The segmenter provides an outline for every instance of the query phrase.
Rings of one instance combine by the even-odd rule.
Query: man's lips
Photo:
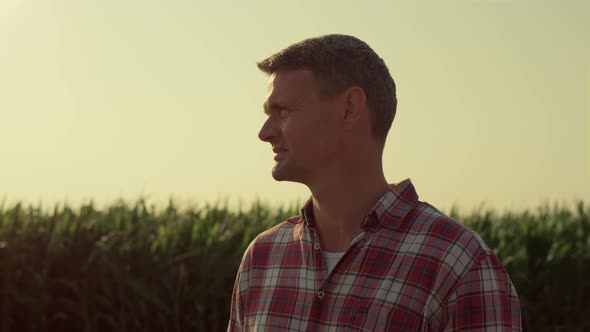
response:
[[[274,153],[277,153],[287,151],[287,150],[283,148],[278,146],[274,146],[272,150],[273,150]]]

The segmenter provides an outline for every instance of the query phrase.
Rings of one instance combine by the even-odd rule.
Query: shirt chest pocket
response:
[[[420,331],[422,326],[423,321],[422,316],[410,308],[401,304],[391,304],[383,302],[371,300],[357,300],[352,311],[349,322],[349,326],[351,330],[360,331],[416,331]]]

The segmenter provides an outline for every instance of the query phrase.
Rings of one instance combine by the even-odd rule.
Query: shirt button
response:
[[[314,245],[314,249],[319,250],[320,248],[320,244],[319,243],[315,243]]]
[[[325,292],[322,290],[320,290],[317,295],[320,300],[322,300],[325,296]]]

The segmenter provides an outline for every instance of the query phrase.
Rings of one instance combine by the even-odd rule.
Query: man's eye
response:
[[[281,109],[279,113],[280,117],[284,117],[287,116],[288,112],[288,110],[286,109]]]

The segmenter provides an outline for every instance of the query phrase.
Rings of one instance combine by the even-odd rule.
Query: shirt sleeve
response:
[[[460,280],[456,289],[448,298],[445,315],[447,319],[443,324],[443,331],[522,331],[521,309],[517,293],[505,269],[495,254],[483,252],[480,257]]]
[[[227,332],[231,332],[243,331],[243,303],[240,296],[240,291],[239,289],[240,281],[241,265],[238,271],[234,285],[231,301],[230,316]]]
[[[244,314],[245,310],[243,297],[248,288],[248,275],[250,262],[251,251],[255,241],[252,242],[245,251],[237,272],[232,293],[230,315],[227,331],[230,332],[244,331]]]

